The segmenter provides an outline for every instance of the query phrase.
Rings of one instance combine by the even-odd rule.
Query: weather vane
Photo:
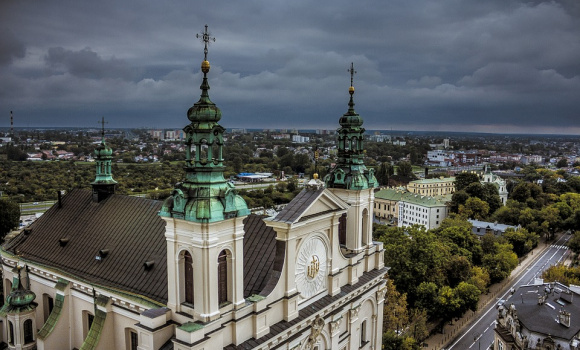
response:
[[[351,84],[349,85],[353,86],[353,78],[354,74],[358,73],[354,70],[354,65],[352,61],[351,63],[351,68],[346,71],[350,72],[350,82]]]
[[[101,121],[98,121],[97,123],[102,125],[102,137],[104,138],[105,133],[104,126],[106,124],[108,124],[108,122],[105,122],[104,117],[105,116],[103,116]]]
[[[210,42],[211,41],[215,42],[215,37],[210,37],[211,33],[209,32],[208,31],[208,26],[206,23],[205,27],[205,31],[200,34],[196,34],[196,38],[200,38],[202,42],[204,42],[205,45],[204,50],[204,60],[207,61],[208,47],[208,46]]]

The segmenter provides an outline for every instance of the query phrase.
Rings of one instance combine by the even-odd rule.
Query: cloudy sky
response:
[[[211,99],[223,110],[221,124],[227,128],[337,128],[339,117],[347,110],[350,62],[355,62],[356,111],[364,118],[366,129],[466,131],[514,133],[553,133],[580,134],[580,1],[455,0],[323,1],[303,0],[121,1],[115,0],[81,1],[32,1],[0,0],[0,127],[9,127],[9,112],[14,110],[15,126],[96,126],[102,115],[109,121],[108,127],[133,127],[180,128],[187,124],[186,111],[199,97],[203,44],[194,36],[207,24],[216,41],[209,48]]]

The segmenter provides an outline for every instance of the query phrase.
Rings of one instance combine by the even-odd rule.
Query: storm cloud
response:
[[[305,0],[285,1],[201,2],[197,1],[145,2],[103,0],[99,2],[70,1],[58,2],[3,2],[0,6],[0,100],[0,116],[14,109],[16,126],[92,126],[104,115],[111,127],[182,127],[188,122],[184,112],[198,99],[204,46],[195,36],[207,24],[216,41],[209,47],[211,98],[222,109],[225,128],[337,128],[337,119],[347,110],[350,62],[355,62],[356,108],[368,129],[434,130],[501,132],[580,133],[580,6],[577,1],[468,0],[361,2],[338,0],[324,5]],[[0,118],[0,127],[8,125],[8,118]]]

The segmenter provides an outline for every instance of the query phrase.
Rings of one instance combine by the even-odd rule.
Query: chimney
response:
[[[570,328],[570,313],[560,309],[558,317],[559,323],[566,327]]]

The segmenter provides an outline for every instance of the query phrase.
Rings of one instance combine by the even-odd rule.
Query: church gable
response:
[[[348,205],[335,195],[322,187],[318,188],[307,187],[297,195],[272,221],[284,222],[289,224],[302,222],[314,217],[328,213],[348,209]]]

